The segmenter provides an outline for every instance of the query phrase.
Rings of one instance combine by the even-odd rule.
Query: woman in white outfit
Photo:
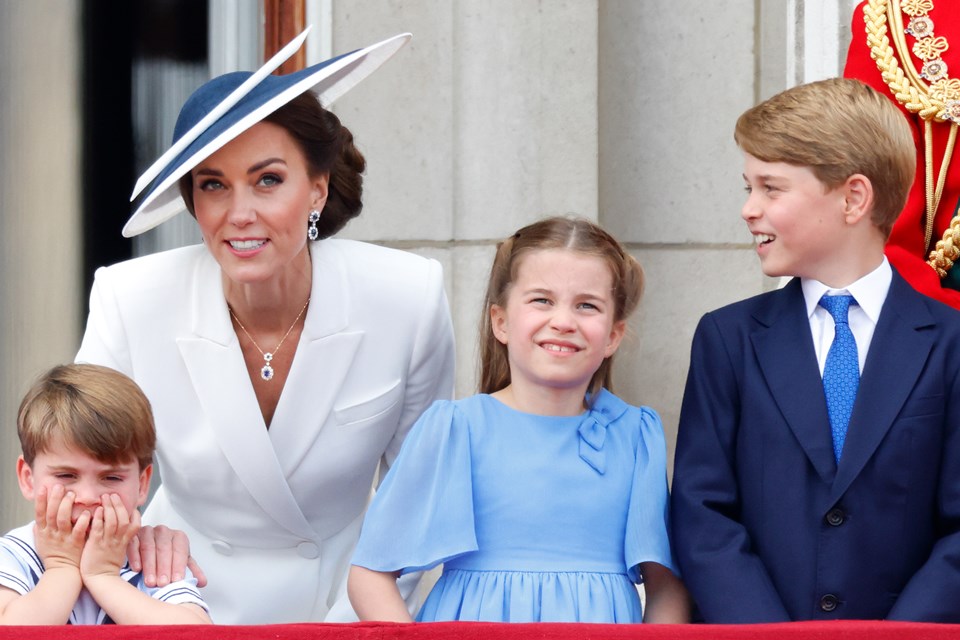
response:
[[[98,270],[91,295],[89,320],[77,360],[105,364],[128,374],[146,391],[156,416],[161,486],[146,510],[145,521],[184,530],[209,582],[203,593],[216,623],[243,624],[356,619],[345,595],[346,573],[378,466],[391,464],[412,422],[435,400],[452,394],[453,364],[452,331],[439,263],[399,251],[331,237],[360,212],[363,159],[347,129],[322,105],[343,93],[399,49],[409,36],[401,36],[285,76],[267,75],[299,47],[305,33],[256,73],[227,74],[205,84],[183,105],[172,147],[141,179],[142,200],[123,232],[129,237],[153,227],[186,208],[198,221],[204,244],[151,255]]]

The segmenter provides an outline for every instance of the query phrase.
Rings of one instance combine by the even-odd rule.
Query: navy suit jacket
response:
[[[890,619],[960,622],[960,414],[960,313],[918,293],[895,272],[871,343],[840,462],[835,462],[824,394],[799,279],[780,289],[713,311],[702,318],[695,334],[680,421],[673,482],[672,511],[675,550],[683,577],[706,623],[758,622],[819,619]]]

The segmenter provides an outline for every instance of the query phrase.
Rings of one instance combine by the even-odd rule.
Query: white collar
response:
[[[833,289],[819,281],[812,279],[801,279],[801,285],[805,301],[808,318],[812,317],[818,306],[820,298],[827,293],[831,295],[846,294],[852,295],[870,320],[876,325],[892,281],[892,270],[885,255],[877,268],[843,289]]]

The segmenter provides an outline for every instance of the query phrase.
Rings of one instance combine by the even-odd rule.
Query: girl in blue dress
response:
[[[643,276],[639,264],[604,230],[584,219],[549,218],[525,227],[499,245],[486,295],[481,332],[481,394],[456,401],[436,401],[413,427],[368,511],[349,577],[349,597],[360,619],[406,621],[411,619],[395,583],[399,575],[443,565],[443,572],[417,616],[418,621],[455,620],[535,622],[683,622],[689,618],[688,596],[677,575],[669,544],[665,440],[660,419],[651,408],[630,406],[610,392],[612,359],[642,292]],[[642,611],[635,582],[645,586],[646,612]]]

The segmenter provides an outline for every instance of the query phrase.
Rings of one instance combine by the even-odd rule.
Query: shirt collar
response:
[[[811,279],[801,279],[801,285],[805,301],[808,318],[812,317],[818,306],[819,300],[825,293],[836,294],[848,293],[856,299],[857,303],[871,321],[876,325],[892,281],[892,270],[885,255],[877,268],[843,289],[833,289],[819,281]]]

